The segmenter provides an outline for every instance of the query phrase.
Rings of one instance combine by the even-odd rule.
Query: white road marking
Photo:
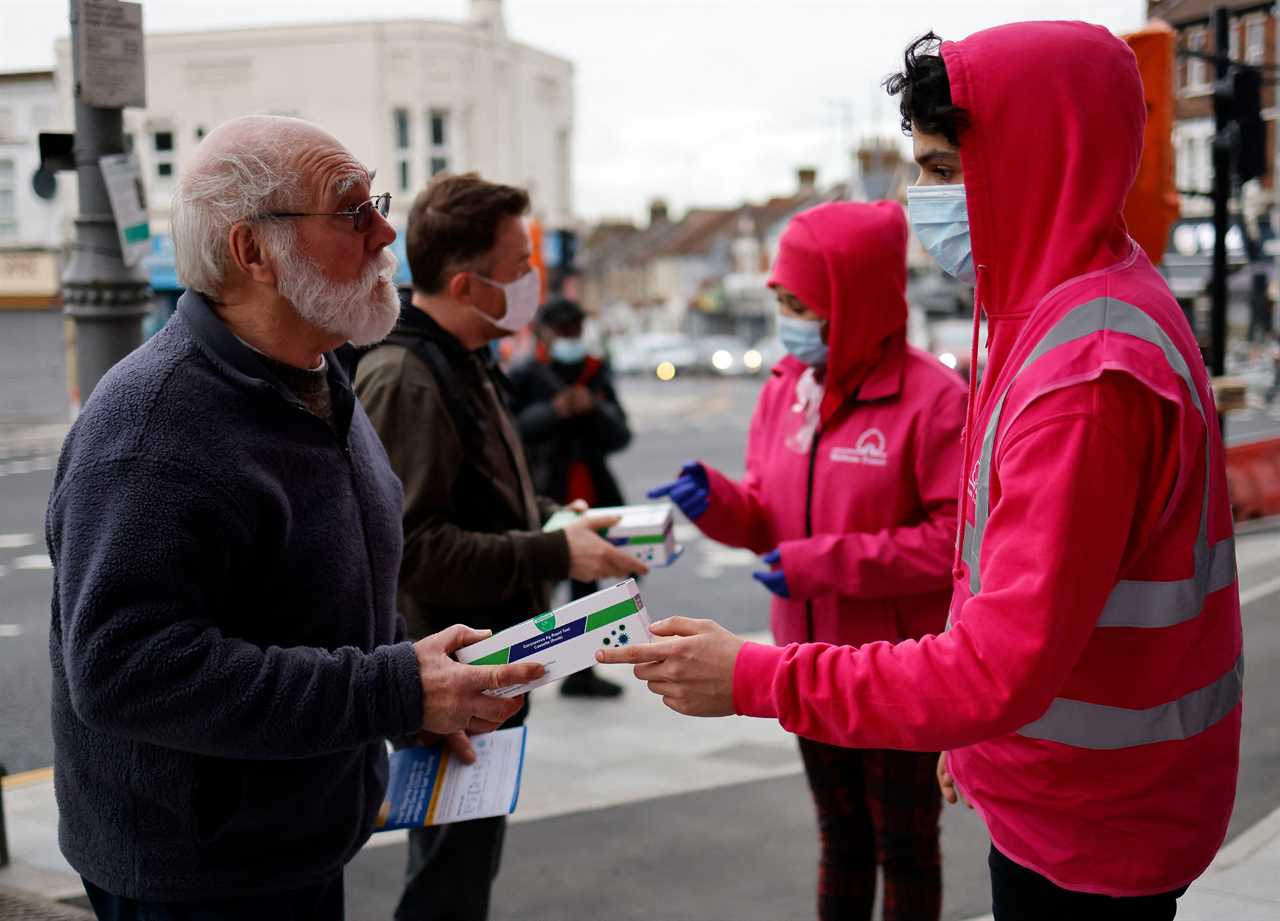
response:
[[[1280,576],[1258,584],[1240,593],[1240,603],[1242,608],[1246,605],[1280,591]]]
[[[49,555],[29,555],[15,558],[12,562],[14,570],[48,570],[52,569],[52,563]]]
[[[21,549],[33,545],[36,541],[35,535],[28,533],[14,533],[10,534],[0,534],[0,549]]]
[[[23,626],[18,624],[0,624],[0,638],[14,638],[22,635],[24,631]]]
[[[55,468],[57,461],[57,455],[41,455],[16,460],[0,461],[0,478],[11,475],[18,475],[51,470]]]

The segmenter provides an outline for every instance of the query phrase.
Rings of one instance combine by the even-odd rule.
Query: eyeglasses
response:
[[[342,216],[351,218],[354,231],[360,233],[367,231],[371,225],[375,210],[381,217],[386,218],[389,212],[391,193],[384,193],[367,200],[348,210],[332,212],[269,212],[263,217],[288,218],[310,216]]]

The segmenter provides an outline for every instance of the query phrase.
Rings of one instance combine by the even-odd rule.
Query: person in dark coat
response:
[[[45,521],[53,571],[49,648],[59,845],[99,918],[162,921],[342,921],[344,868],[373,832],[388,778],[387,738],[491,730],[518,711],[522,702],[489,697],[484,691],[541,676],[519,661],[487,673],[450,655],[488,633],[457,625],[412,642],[395,600],[403,546],[401,485],[333,353],[340,344],[377,342],[391,330],[398,316],[387,196],[372,196],[370,171],[337,139],[302,119],[251,115],[225,122],[201,142],[178,185],[172,212],[177,267],[186,290],[164,329],[104,374],[64,442]]]
[[[511,370],[512,405],[537,493],[565,504],[582,498],[593,508],[623,505],[623,495],[607,463],[607,457],[627,447],[631,439],[626,415],[616,395],[607,363],[589,352],[582,338],[585,313],[578,303],[558,297],[543,305],[534,325],[537,340],[533,356]],[[623,689],[588,669],[563,681],[560,692],[568,696],[617,697]],[[571,598],[578,599],[597,590],[596,582],[571,581]]]

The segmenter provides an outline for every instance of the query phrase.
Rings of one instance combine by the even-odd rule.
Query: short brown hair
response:
[[[523,216],[530,207],[529,193],[519,188],[485,181],[476,172],[459,175],[438,174],[416,198],[409,213],[406,241],[406,252],[414,289],[427,294],[438,294],[447,284],[447,274],[487,254],[494,248],[499,227],[506,218]]]

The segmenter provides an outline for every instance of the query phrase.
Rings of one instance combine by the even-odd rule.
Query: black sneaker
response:
[[[597,676],[592,669],[588,668],[565,679],[561,682],[560,693],[564,696],[570,696],[594,698],[616,698],[623,694],[624,688],[619,684]]]

